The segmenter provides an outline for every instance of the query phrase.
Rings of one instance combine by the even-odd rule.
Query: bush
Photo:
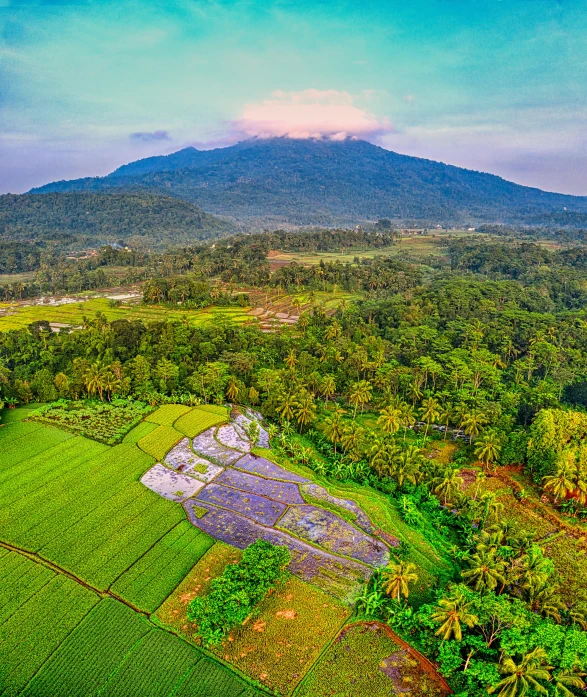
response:
[[[254,611],[256,606],[266,595],[269,590],[275,587],[285,574],[285,569],[290,560],[289,550],[285,547],[275,546],[263,540],[258,540],[244,550],[242,559],[238,564],[228,564],[221,576],[212,581],[208,595],[196,598],[189,605],[187,616],[189,620],[197,624],[199,634],[206,645],[219,644],[232,628],[244,622]]]

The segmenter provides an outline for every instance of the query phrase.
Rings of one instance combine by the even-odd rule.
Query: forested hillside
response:
[[[333,141],[274,138],[245,141],[233,146],[207,151],[189,148],[167,156],[150,158],[123,166],[107,177],[57,182],[38,188],[33,192],[96,191],[135,187],[166,193],[201,205],[205,210],[260,224],[264,221],[323,225],[350,224],[386,217],[398,221],[411,219],[435,223],[516,222],[553,214],[552,222],[560,226],[559,217],[567,207],[569,212],[587,213],[587,198],[556,194],[518,185],[493,175],[476,172],[428,160],[401,155],[361,140]],[[548,225],[548,217],[542,217],[539,224]]]
[[[206,213],[196,205],[174,198],[142,191],[133,193],[102,193],[74,192],[65,194],[25,195],[0,195],[0,237],[13,242],[19,240],[50,240],[73,246],[93,246],[121,240],[133,246],[154,246],[208,239],[227,234],[231,229],[230,225]]]

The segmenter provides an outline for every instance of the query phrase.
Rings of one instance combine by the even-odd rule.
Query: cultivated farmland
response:
[[[67,420],[27,421],[15,418],[0,428],[0,581],[0,640],[5,656],[0,674],[2,697],[53,695],[64,697],[109,696],[253,697],[268,690],[281,696],[304,690],[318,660],[350,617],[352,600],[365,580],[390,557],[386,543],[378,534],[381,513],[362,506],[359,489],[349,498],[344,492],[327,490],[302,474],[273,461],[272,450],[251,448],[246,431],[255,412],[229,412],[225,407],[166,405],[143,415],[144,420],[130,429],[118,446],[102,443],[102,428],[86,428],[95,438],[74,434]],[[255,616],[231,632],[223,644],[207,651],[201,647],[196,627],[185,619],[189,601],[208,590],[211,582],[240,557],[240,550],[259,538],[289,547],[292,557],[286,581],[262,601]],[[193,494],[177,489],[193,483]],[[372,670],[375,653],[365,664]]]

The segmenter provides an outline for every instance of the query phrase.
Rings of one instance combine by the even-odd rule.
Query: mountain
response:
[[[106,193],[78,192],[15,195],[11,194],[0,196],[0,239],[21,240],[58,240],[74,247],[93,246],[122,239],[133,247],[164,246],[172,242],[180,244],[222,236],[234,231],[233,226],[205,212],[195,204],[172,197],[155,194],[142,190],[129,193],[115,191]]]
[[[147,190],[162,193],[198,204],[210,212],[250,222],[332,225],[346,225],[385,217],[395,220],[424,220],[434,223],[523,222],[530,217],[561,212],[566,209],[579,213],[587,213],[587,198],[553,193],[515,184],[494,175],[477,172],[429,160],[402,155],[361,140],[336,141],[316,139],[303,140],[275,138],[248,140],[229,147],[206,151],[188,148],[166,156],[147,158],[121,167],[106,177],[57,182],[35,189],[31,193],[79,191]]]

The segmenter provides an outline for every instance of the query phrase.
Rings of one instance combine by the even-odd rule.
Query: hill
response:
[[[275,138],[249,140],[229,147],[206,151],[188,148],[167,156],[147,158],[121,167],[106,177],[57,182],[32,190],[36,193],[78,191],[99,191],[138,188],[167,194],[201,205],[204,209],[240,220],[307,225],[346,225],[385,217],[395,220],[416,220],[438,223],[460,224],[486,222],[523,222],[532,217],[568,211],[587,213],[587,198],[546,192],[512,183],[494,175],[476,172],[428,160],[402,155],[360,140],[333,141]]]
[[[95,245],[122,240],[133,246],[157,246],[168,242],[185,243],[222,236],[232,231],[232,226],[206,213],[197,205],[174,197],[158,195],[142,190],[134,193],[113,192],[103,193],[82,192],[12,195],[0,196],[0,239],[5,238],[12,240],[56,240],[76,246]]]

